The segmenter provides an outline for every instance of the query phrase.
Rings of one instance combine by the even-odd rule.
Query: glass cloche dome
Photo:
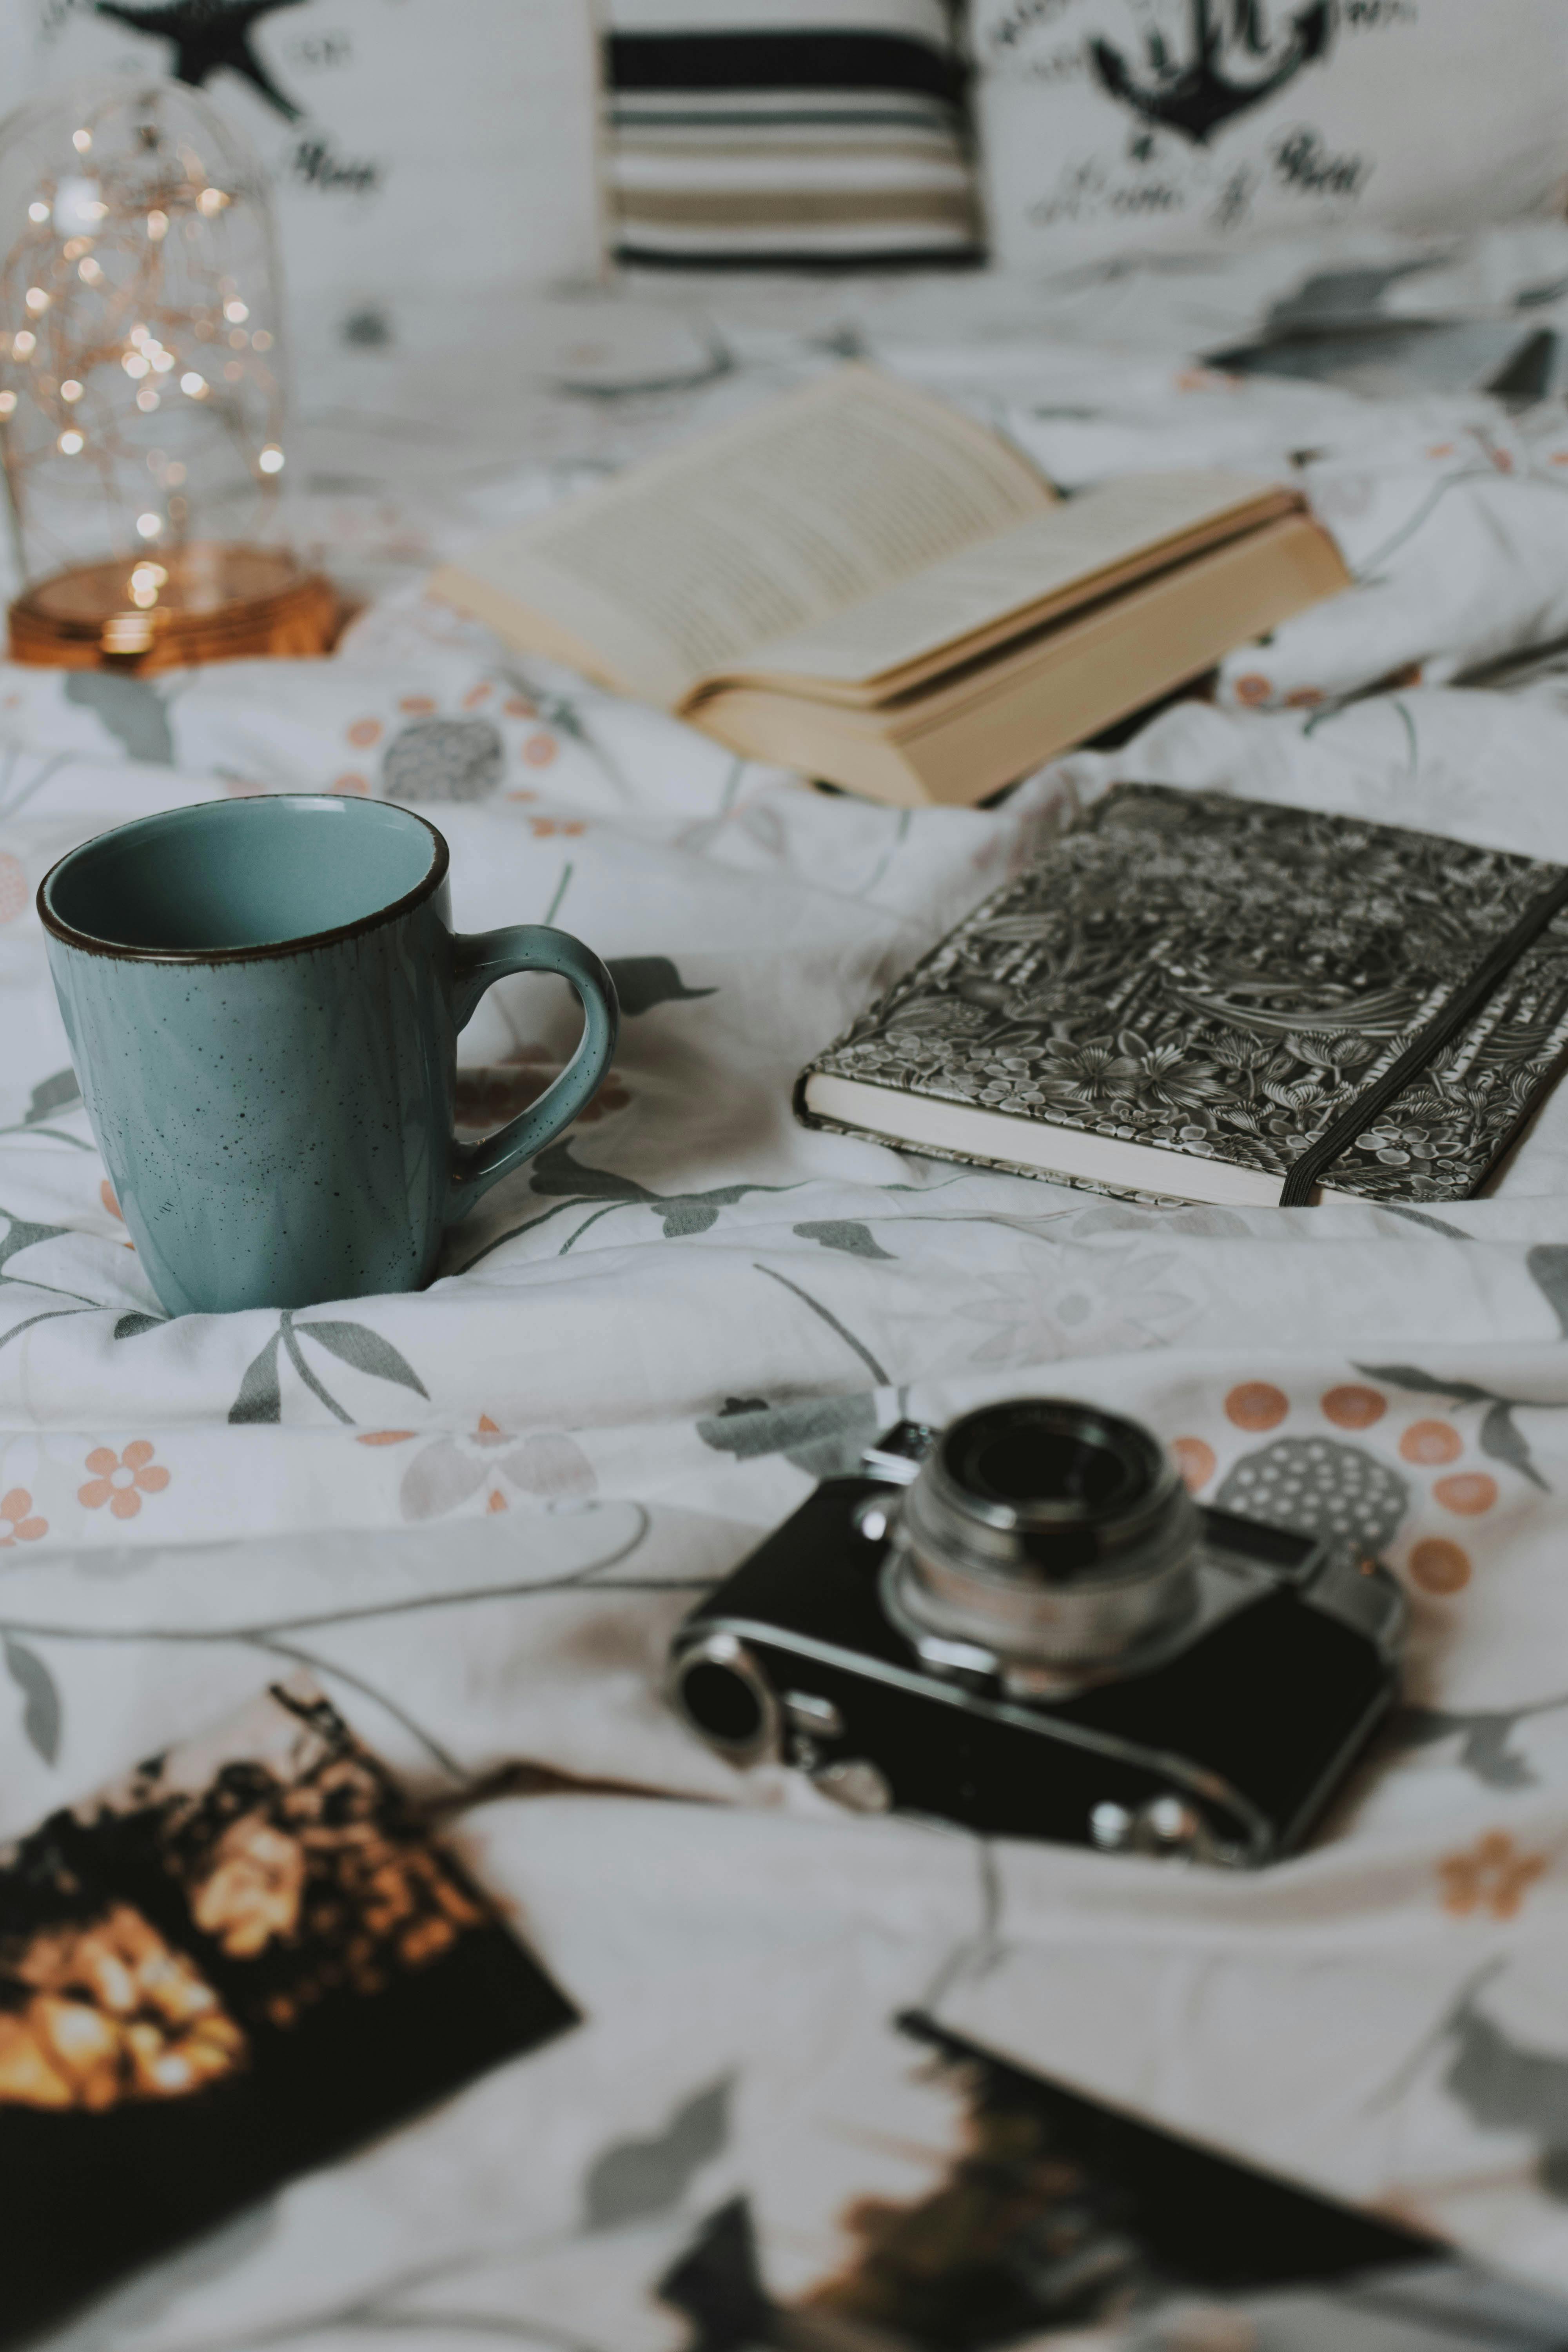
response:
[[[173,80],[119,78],[60,87],[0,122],[0,444],[20,591],[9,612],[14,659],[144,669],[234,654],[321,652],[337,625],[337,600],[326,581],[300,570],[279,534],[279,483],[286,460],[286,399],[279,268],[262,167],[241,137],[198,92]]]

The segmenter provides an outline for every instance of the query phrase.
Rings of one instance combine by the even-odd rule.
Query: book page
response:
[[[502,605],[517,606],[516,630],[526,630],[529,612],[548,615],[556,631],[596,647],[622,688],[672,707],[700,677],[792,633],[830,621],[856,603],[1054,504],[1055,493],[1006,443],[942,403],[866,367],[853,366],[632,470],[624,478],[481,545],[434,583],[437,593],[462,604],[465,581],[473,583],[472,605],[496,626]]]
[[[1047,617],[1054,603],[1064,611],[1220,536],[1297,502],[1294,494],[1262,478],[1189,471],[1128,478],[1080,494],[892,584],[826,626],[815,625],[773,641],[731,676],[758,682],[865,688],[846,699],[873,699],[915,680],[902,676],[941,655],[958,661],[983,648],[976,639],[1002,637]]]

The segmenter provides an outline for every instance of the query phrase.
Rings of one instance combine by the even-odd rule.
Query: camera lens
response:
[[[704,1738],[741,1761],[752,1762],[777,1748],[778,1707],[772,1688],[749,1650],[732,1634],[717,1632],[675,1659],[671,1672],[672,1697],[689,1723]]]
[[[728,1667],[717,1664],[699,1662],[683,1677],[682,1696],[687,1714],[706,1735],[726,1746],[744,1748],[755,1743],[763,1727],[763,1711],[760,1699],[751,1684]]]
[[[943,1446],[951,1474],[961,1489],[984,1502],[1040,1507],[1058,1511],[1095,1515],[1124,1507],[1151,1484],[1144,1446],[1117,1442],[1116,1431],[1129,1432],[1131,1424],[1107,1423],[1085,1409],[1072,1408],[1076,1423],[1068,1426],[1059,1410],[1047,1416],[1038,1404],[1027,1402],[986,1409],[955,1423]]]
[[[1153,1434],[1138,1423],[1068,1399],[1010,1400],[962,1417],[948,1427],[909,1492],[886,1589],[890,1610],[908,1630],[983,1646],[1006,1660],[1068,1668],[1103,1666],[1167,1630],[1191,1609],[1195,1592],[1192,1566],[1198,1517],[1171,1459]]]

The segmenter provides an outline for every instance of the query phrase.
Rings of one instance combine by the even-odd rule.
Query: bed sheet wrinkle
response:
[[[1548,1107],[1492,1198],[1427,1211],[1153,1209],[797,1129],[786,1112],[793,1075],[882,985],[1114,781],[1135,777],[1356,813],[1568,862],[1568,415],[1559,398],[1516,415],[1475,392],[1372,402],[1340,385],[1237,380],[1194,362],[1340,253],[1292,254],[1043,285],[704,295],[723,379],[689,395],[537,394],[514,461],[473,425],[497,511],[529,512],[598,469],[860,350],[973,405],[1071,486],[1116,467],[1237,461],[1293,470],[1358,571],[1357,587],[1226,661],[1215,700],[1173,706],[1119,751],[1072,754],[993,810],[897,812],[807,788],[421,603],[419,572],[485,525],[486,491],[424,455],[434,415],[416,360],[378,359],[376,413],[411,425],[359,451],[375,493],[306,501],[312,527],[374,566],[380,592],[329,662],[234,664],[137,682],[0,667],[0,1800],[5,1833],[301,1663],[430,1799],[589,2013],[587,2026],[157,2272],[57,2341],[75,2352],[211,2352],[218,2345],[447,2347],[477,2331],[596,2352],[687,2352],[689,2331],[655,2288],[715,2212],[745,2196],[769,2288],[799,2295],[843,2262],[856,2199],[915,2200],[952,2162],[963,2120],[896,2048],[888,2021],[932,1988],[944,2024],[1268,2165],[1384,2206],[1568,2294],[1568,2012],[1559,1963],[1568,1877],[1568,1089]],[[658,1696],[659,1661],[682,1611],[880,1425],[1026,1389],[1087,1395],[1149,1420],[1205,1498],[1287,1495],[1305,1525],[1366,1510],[1414,1612],[1408,1687],[1389,1733],[1310,1855],[1247,1882],[844,1817],[798,1783],[737,1778],[680,1733]],[[627,1013],[614,1074],[577,1126],[455,1230],[426,1294],[170,1322],[145,1282],[91,1140],[48,982],[32,893],[61,852],[114,822],[216,796],[295,789],[405,798],[449,835],[458,923],[558,920],[619,968]],[[566,993],[523,981],[495,992],[459,1043],[463,1116],[479,1125],[526,1106],[572,1046]],[[1493,310],[1568,272],[1562,228],[1390,278],[1399,299]],[[650,1795],[485,1797],[518,1762]],[[325,449],[359,381],[348,357],[317,401]]]

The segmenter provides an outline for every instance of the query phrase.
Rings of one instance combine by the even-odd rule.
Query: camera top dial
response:
[[[1129,1420],[1063,1399],[1022,1399],[987,1406],[953,1421],[928,1454],[902,1501],[884,1591],[889,1610],[923,1651],[950,1650],[955,1665],[968,1646],[1014,1666],[1035,1666],[1068,1677],[1110,1670],[1174,1631],[1196,1607],[1200,1517],[1167,1453],[1151,1433]]]

